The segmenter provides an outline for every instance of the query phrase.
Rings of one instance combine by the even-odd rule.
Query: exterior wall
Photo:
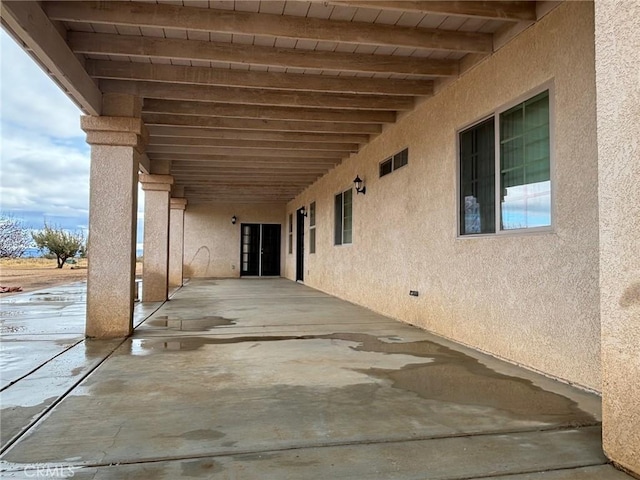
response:
[[[281,224],[281,271],[284,272],[284,251],[286,239],[285,205],[235,205],[229,204],[193,205],[189,204],[185,210],[184,225],[184,278],[203,277],[240,277],[240,231],[242,223],[262,223]],[[237,222],[234,226],[230,220],[234,214],[237,218]]]
[[[183,285],[183,269],[184,247],[184,202],[174,206],[174,203],[185,199],[176,199],[172,198],[171,203],[169,227],[169,286],[179,286]]]
[[[603,393],[603,445],[605,452],[614,462],[640,475],[640,187],[640,76],[636,60],[640,49],[640,31],[637,26],[640,15],[640,2],[598,0],[595,5],[596,15],[596,58],[600,207],[600,270],[602,337]]]
[[[305,257],[305,284],[514,362],[591,389],[600,390],[600,342],[598,266],[597,147],[596,143],[593,4],[586,2],[565,2],[493,55],[424,102],[349,159],[322,178],[287,205],[287,214],[317,201],[317,253]],[[480,238],[457,238],[457,132],[506,104],[526,97],[529,92],[551,81],[552,167],[554,227],[551,233],[494,235]],[[353,245],[333,246],[334,195],[351,186],[356,174],[365,180],[367,194],[353,196]],[[410,164],[382,178],[378,176],[378,163],[408,146]],[[295,254],[286,255],[286,277],[295,279]],[[308,218],[304,234],[308,252]],[[419,290],[419,297],[409,296],[409,290]]]

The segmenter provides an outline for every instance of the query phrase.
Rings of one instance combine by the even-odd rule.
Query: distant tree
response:
[[[21,221],[14,218],[12,216],[0,215],[0,258],[10,257],[14,258],[22,256],[27,248],[31,245],[31,237],[29,231],[23,227]]]
[[[43,230],[32,234],[33,239],[40,250],[45,251],[56,256],[57,262],[57,268],[62,268],[68,258],[73,258],[84,246],[84,235],[81,233],[74,234],[60,228],[55,228],[45,223]]]

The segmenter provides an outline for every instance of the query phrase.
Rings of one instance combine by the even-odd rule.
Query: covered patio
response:
[[[316,456],[330,451],[336,467],[363,465],[358,475],[392,476],[393,462],[381,464],[380,445],[406,445],[412,453],[402,467],[420,469],[443,462],[455,470],[432,478],[470,478],[553,470],[548,478],[564,478],[580,466],[617,478],[600,453],[600,415],[604,454],[618,467],[640,475],[640,255],[640,182],[637,57],[640,50],[639,1],[376,1],[360,0],[214,1],[186,0],[118,1],[8,1],[0,3],[2,25],[82,110],[80,121],[91,149],[88,269],[84,323],[73,333],[99,367],[66,396],[40,397],[38,412],[55,407],[4,454],[8,463],[61,461],[91,467],[98,476],[140,468],[197,475],[201,467],[220,470],[221,478],[242,478],[286,466],[308,472],[328,466]],[[137,329],[135,266],[139,184],[145,192],[143,307],[164,306]],[[511,464],[459,462],[466,448],[484,462],[502,448],[483,447],[491,444],[531,453]],[[477,351],[558,380],[511,380],[510,367]],[[582,402],[592,396],[562,387],[562,382],[601,396],[602,408]],[[452,458],[412,447],[445,444]],[[77,431],[77,414],[92,420],[85,430]],[[167,303],[171,288],[180,288],[187,277],[192,282]],[[579,448],[554,444],[560,438],[574,439]],[[525,464],[527,458],[544,458],[548,465]],[[435,336],[470,347],[463,352]]]
[[[32,478],[37,471],[83,479],[184,478],[245,479],[323,478],[376,479],[490,479],[622,480],[628,477],[607,464],[600,445],[600,398],[455,344],[344,301],[284,279],[258,280],[193,280],[162,305],[139,306],[136,332],[129,339],[109,341],[82,340],[76,333],[82,317],[84,284],[16,296],[2,306],[9,314],[3,329],[3,344],[11,347],[16,341],[36,354],[51,340],[67,346],[19,369],[7,370],[2,391],[3,441],[2,478]],[[19,350],[6,349],[3,367],[20,361]],[[66,323],[52,332],[56,316],[66,309]],[[29,317],[24,307],[29,303],[40,308],[39,315]]]

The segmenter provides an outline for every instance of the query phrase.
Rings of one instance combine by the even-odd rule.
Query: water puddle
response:
[[[374,368],[355,370],[376,378],[388,380],[394,388],[412,392],[422,398],[461,405],[489,407],[508,412],[514,416],[544,422],[554,422],[560,419],[574,426],[593,424],[596,420],[592,415],[579,409],[577,403],[566,397],[543,389],[535,385],[529,380],[499,373],[486,366],[473,357],[430,341],[421,341],[402,343],[388,343],[372,336],[359,334],[337,334],[342,338],[360,342],[360,346],[352,348],[359,351],[379,352],[391,354],[402,354],[430,358],[429,362],[422,364],[413,363],[397,370]]]
[[[28,330],[27,327],[23,326],[13,325],[8,325],[0,324],[0,334],[9,334],[25,332]]]
[[[23,315],[26,315],[28,313],[24,310],[6,310],[2,309],[4,310],[0,310],[0,318],[4,318],[19,317]]]
[[[34,295],[34,301],[56,302],[67,302],[71,300],[68,296],[43,296],[48,294],[41,294],[39,295]]]
[[[577,403],[566,397],[543,389],[535,385],[529,380],[498,373],[468,355],[430,341],[399,342],[397,337],[380,337],[357,333],[336,333],[328,335],[281,336],[250,336],[226,338],[196,337],[186,337],[165,341],[151,339],[137,340],[140,350],[144,354],[163,351],[167,352],[190,351],[201,348],[205,345],[218,345],[251,342],[259,343],[296,340],[340,340],[356,343],[348,347],[356,351],[381,353],[391,355],[407,355],[425,359],[424,363],[411,363],[399,369],[368,368],[354,370],[390,384],[392,388],[410,392],[424,399],[458,405],[486,407],[499,410],[516,418],[549,423],[561,422],[575,426],[592,424],[597,421],[592,415],[579,409]]]
[[[236,319],[230,319],[218,316],[210,316],[194,319],[169,318],[168,316],[159,316],[161,317],[156,317],[146,322],[147,325],[167,328],[171,330],[188,331],[199,331],[210,330],[217,327],[231,326],[236,324]]]

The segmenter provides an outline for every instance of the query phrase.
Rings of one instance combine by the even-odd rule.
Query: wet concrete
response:
[[[147,322],[148,327],[154,327],[165,328],[170,330],[189,331],[198,331],[209,330],[218,327],[230,326],[236,324],[235,320],[217,316],[207,316],[200,318],[189,319],[181,318],[171,318],[165,315],[166,316],[157,316]]]
[[[45,414],[89,373],[121,344],[122,340],[98,342],[84,340],[86,282],[78,282],[0,299],[0,330],[2,347],[0,351],[0,452],[10,445],[36,421]],[[161,305],[139,305],[136,309],[135,324],[139,325],[147,316]]]
[[[85,353],[93,342],[81,342],[58,357],[85,355],[86,362],[71,362],[55,378],[68,380],[66,392],[47,397],[34,391],[45,382],[31,375],[11,385],[12,406],[23,420],[48,413],[33,425],[14,427],[9,448],[2,454],[2,476],[27,479],[28,468],[41,465],[72,469],[74,478],[172,478],[267,479],[302,478],[432,479],[515,478],[519,480],[628,479],[607,464],[600,445],[600,411],[599,398],[435,337],[422,331],[286,280],[265,280],[224,280],[191,282],[137,328],[134,336],[93,355]]]

